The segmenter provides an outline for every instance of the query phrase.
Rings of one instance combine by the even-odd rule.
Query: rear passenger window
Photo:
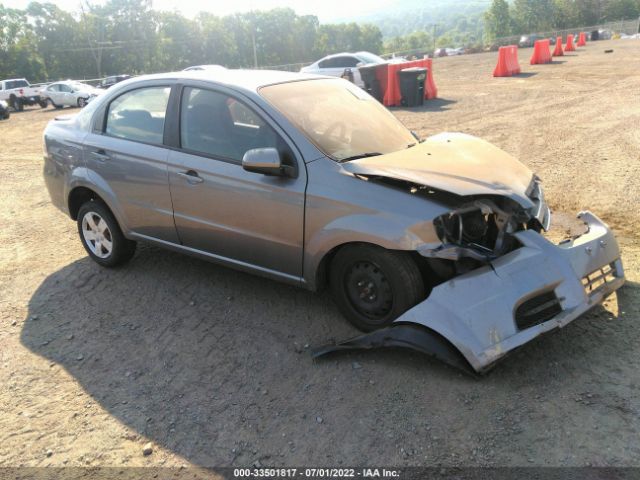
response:
[[[134,141],[156,144],[163,144],[164,121],[171,87],[151,87],[138,89],[125,93],[111,102],[107,116],[105,131],[108,135]]]
[[[284,162],[292,161],[292,156],[286,144],[274,130],[268,125],[251,109],[245,104],[229,96],[213,91],[194,88],[184,88],[180,121],[181,144],[182,148],[224,159],[229,159],[240,163],[245,153],[251,149],[272,147],[280,150]]]

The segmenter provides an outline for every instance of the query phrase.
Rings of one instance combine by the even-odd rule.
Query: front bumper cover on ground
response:
[[[459,368],[465,368],[464,361],[476,372],[485,372],[507,353],[544,333],[565,326],[601,301],[624,284],[624,273],[616,240],[609,228],[591,212],[582,212],[578,216],[588,228],[586,233],[572,240],[555,245],[533,230],[523,231],[515,234],[522,247],[493,261],[488,265],[457,277],[434,288],[427,299],[403,314],[388,328],[316,350],[314,357],[338,350],[383,347],[406,347],[425,352]],[[455,347],[462,357],[456,356],[451,347]],[[416,333],[421,329],[428,333]]]

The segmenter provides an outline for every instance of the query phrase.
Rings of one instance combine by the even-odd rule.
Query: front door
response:
[[[291,144],[259,114],[245,103],[223,92],[197,88],[185,87],[182,94],[180,117],[180,148],[169,154],[169,178],[176,227],[181,241],[185,246],[210,253],[237,264],[243,264],[291,277],[302,277],[303,228],[306,173],[303,162],[295,154]],[[297,167],[297,177],[268,176],[245,171],[241,164],[244,153],[252,148],[277,147],[284,162]]]

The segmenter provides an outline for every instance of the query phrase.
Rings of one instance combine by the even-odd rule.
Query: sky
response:
[[[278,7],[289,7],[293,9],[300,15],[311,14],[317,16],[321,22],[329,22],[354,17],[380,9],[392,3],[393,0],[271,0],[153,0],[153,8],[157,10],[176,10],[191,18],[200,11],[208,11],[220,16],[252,10],[266,10]],[[48,0],[66,11],[79,11],[80,0]],[[7,7],[24,9],[31,0],[0,0],[0,3]],[[92,0],[91,3],[100,3],[100,0]]]

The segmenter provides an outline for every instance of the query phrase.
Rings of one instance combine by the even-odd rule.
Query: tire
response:
[[[80,108],[84,108],[84,105],[85,107],[87,103],[86,99],[82,98],[79,98],[77,101],[77,106]]]
[[[50,100],[49,98],[49,101],[52,107],[54,107],[56,109],[61,109],[64,107],[61,105],[56,105],[51,98]]]
[[[335,302],[341,312],[350,323],[360,330],[368,332],[387,326],[402,314],[425,298],[425,286],[419,268],[408,253],[392,251],[371,245],[348,245],[338,251],[331,262],[329,275],[331,291]]]
[[[22,103],[18,98],[13,95],[11,95],[9,102],[10,106],[13,108],[15,112],[19,112],[23,111],[24,107]]]
[[[47,108],[48,104],[49,103],[45,100],[41,100],[38,102],[41,108],[43,109]]]
[[[80,207],[77,218],[78,231],[82,244],[89,255],[95,262],[104,267],[114,267],[126,263],[135,254],[136,242],[126,239],[123,234],[115,218],[106,205],[98,201],[88,201]]]

